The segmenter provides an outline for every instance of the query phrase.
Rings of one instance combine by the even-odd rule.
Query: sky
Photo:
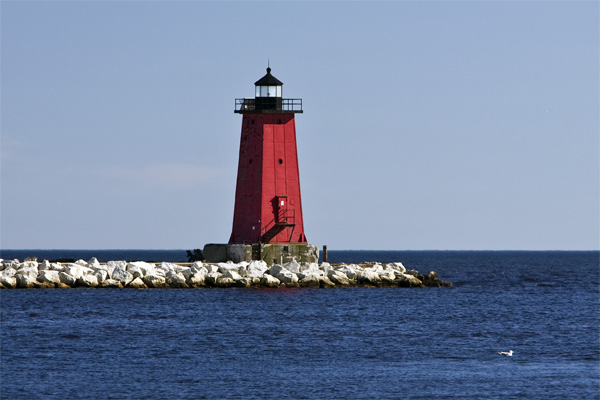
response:
[[[0,249],[194,249],[209,243],[226,243],[231,233],[242,115],[234,114],[235,98],[254,97],[254,82],[263,76],[268,62],[274,76],[283,82],[283,98],[302,98],[304,113],[295,115],[305,231],[309,242],[333,250],[598,250],[600,240],[599,3],[595,1],[326,1],[77,1],[1,1],[0,6],[1,150]]]

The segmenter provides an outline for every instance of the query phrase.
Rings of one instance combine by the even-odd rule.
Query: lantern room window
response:
[[[276,86],[256,86],[255,89],[255,97],[282,97],[282,86],[278,85]]]

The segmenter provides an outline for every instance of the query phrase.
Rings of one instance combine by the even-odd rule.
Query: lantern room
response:
[[[282,87],[283,83],[271,74],[271,68],[267,67],[267,74],[255,82],[255,98],[250,98],[236,99],[235,113],[245,113],[249,112],[254,113],[302,113],[302,99],[282,99]]]

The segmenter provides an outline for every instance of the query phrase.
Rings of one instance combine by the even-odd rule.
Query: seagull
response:
[[[508,352],[503,351],[499,351],[498,354],[508,356],[510,357],[513,356],[513,350],[509,350]]]

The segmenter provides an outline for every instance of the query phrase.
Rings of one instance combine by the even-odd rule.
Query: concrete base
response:
[[[259,260],[264,260],[268,265],[277,264],[283,264],[292,261],[317,263],[319,259],[319,250],[317,246],[305,243],[284,243],[270,244],[256,243],[254,244],[206,244],[202,252],[206,262],[224,262],[231,261],[237,263],[244,261]]]

